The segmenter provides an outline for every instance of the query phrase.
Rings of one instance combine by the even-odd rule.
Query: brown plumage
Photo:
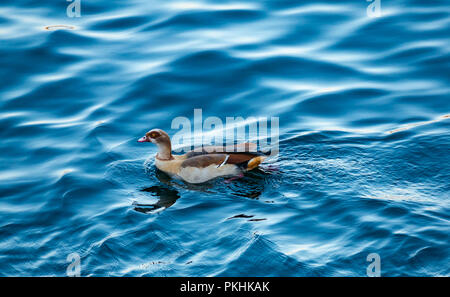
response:
[[[140,142],[150,142],[155,143],[158,147],[155,164],[157,168],[172,176],[180,178],[191,183],[201,183],[219,176],[237,175],[244,171],[248,171],[257,167],[266,157],[264,154],[256,151],[257,144],[249,143],[226,146],[206,146],[195,149],[183,155],[173,155],[171,152],[171,145],[170,138],[167,133],[159,129],[154,129],[147,132],[145,136],[138,140]]]

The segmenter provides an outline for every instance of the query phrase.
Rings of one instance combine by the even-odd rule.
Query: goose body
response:
[[[170,138],[167,133],[159,129],[155,129],[146,133],[138,142],[151,142],[157,144],[159,150],[155,158],[155,166],[160,170],[173,177],[181,179],[189,183],[202,183],[218,177],[239,175],[246,171],[256,168],[267,156],[262,153],[255,151],[256,144],[249,143],[223,147],[219,146],[208,146],[194,150],[182,155],[172,155],[171,148]]]

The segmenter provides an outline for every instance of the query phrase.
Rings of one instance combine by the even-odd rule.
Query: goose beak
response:
[[[138,138],[138,142],[150,142],[146,136],[141,137],[139,140]]]

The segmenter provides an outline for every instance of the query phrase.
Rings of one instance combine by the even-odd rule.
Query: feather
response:
[[[218,168],[226,164],[227,160],[228,160],[230,155],[226,155],[226,157],[224,161],[219,165],[215,168]]]

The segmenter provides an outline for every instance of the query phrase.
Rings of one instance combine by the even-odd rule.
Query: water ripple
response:
[[[381,18],[368,18],[365,1],[321,1],[303,4],[286,1],[174,1],[82,2],[82,17],[67,18],[66,3],[52,4],[24,0],[0,4],[1,17],[0,74],[0,182],[0,276],[31,275],[66,275],[67,255],[76,251],[81,257],[82,276],[365,276],[368,253],[380,253],[383,276],[449,276],[449,246],[449,127],[448,25],[450,12],[446,1],[411,1],[383,2]],[[172,119],[179,116],[193,117],[193,108],[203,108],[203,117],[280,117],[280,154],[277,161],[228,184],[222,178],[202,185],[191,185],[172,179],[154,168],[155,147],[138,144],[135,139],[150,128],[159,127],[173,134]]]

